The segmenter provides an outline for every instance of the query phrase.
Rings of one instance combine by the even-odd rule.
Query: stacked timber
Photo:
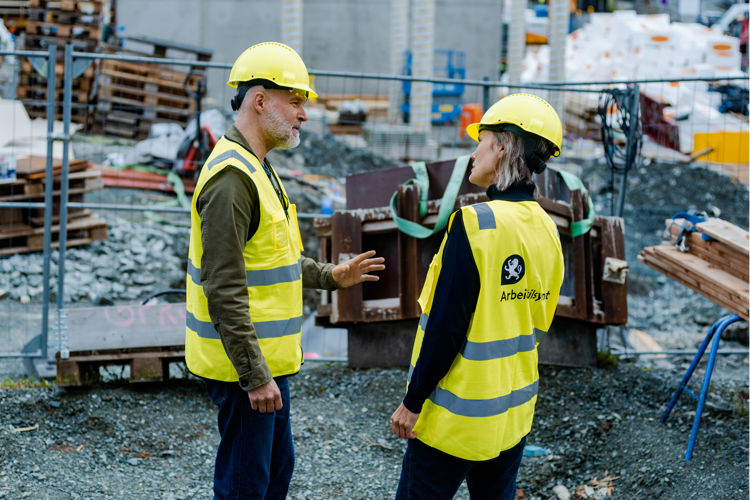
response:
[[[0,255],[14,254],[42,250],[44,239],[44,208],[0,208]],[[44,202],[46,183],[46,158],[33,156],[19,159],[16,164],[17,182],[0,184],[0,202]],[[92,215],[91,211],[78,208],[69,208],[67,220],[67,247],[79,246],[107,238],[107,226],[105,221]],[[68,196],[69,202],[83,202],[84,193],[91,192],[102,188],[101,172],[91,168],[89,162],[80,160],[71,160],[70,165]],[[53,167],[52,248],[59,247],[60,223],[60,195],[62,166],[59,160],[55,160]]]
[[[103,19],[106,15],[104,2],[100,0],[77,1],[73,0],[29,0],[25,28],[24,49],[29,50],[46,50],[51,43],[57,46],[57,63],[55,69],[56,82],[55,99],[55,119],[61,120],[63,111],[63,97],[64,73],[63,62],[65,45],[70,44],[76,51],[96,52],[102,36],[102,27]],[[46,117],[47,85],[45,77],[37,73],[28,61],[24,61],[21,68],[17,93],[19,99],[23,101],[31,118]],[[78,123],[84,123],[87,110],[86,105],[91,97],[95,72],[93,66],[74,79],[72,99],[72,120]]]
[[[661,245],[644,248],[637,259],[675,281],[676,281],[699,293],[710,300],[747,320],[750,299],[748,271],[750,263],[748,248],[750,235],[747,231],[721,219],[711,218],[694,225],[684,219],[667,219],[664,236],[665,240]]]
[[[190,72],[191,67],[152,63],[141,63],[105,59],[101,61],[97,82],[97,104],[94,120],[90,123],[92,132],[138,140],[147,137],[152,123],[158,122],[174,122],[184,127],[195,114],[195,99],[189,96],[187,89],[195,91],[203,75]],[[125,40],[132,43],[117,49],[117,54],[157,58],[172,57],[175,51],[197,62],[210,60],[212,53],[203,48],[187,46],[166,41],[141,37],[130,37]]]

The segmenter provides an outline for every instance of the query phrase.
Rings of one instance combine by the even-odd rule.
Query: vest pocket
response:
[[[272,221],[273,229],[273,234],[274,250],[286,250],[289,245],[289,241],[287,223],[285,215],[283,213],[273,215]]]

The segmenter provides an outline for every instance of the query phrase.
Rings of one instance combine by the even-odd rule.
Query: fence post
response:
[[[482,90],[483,98],[482,96],[483,104],[483,112],[487,110],[490,106],[490,86],[488,85],[484,85],[482,86]],[[489,81],[489,79],[486,75],[483,79],[485,81]]]
[[[64,302],[65,259],[67,242],[67,218],[69,161],[70,129],[72,98],[73,60],[73,47],[70,43],[65,45],[64,73],[63,118],[63,133],[62,137],[63,147],[62,169],[60,191],[59,253],[58,264],[57,324],[58,340],[58,346],[61,358],[67,358],[69,354],[67,347],[67,339],[62,335],[64,319],[62,313]]]
[[[618,195],[618,204],[617,217],[623,217],[626,187],[628,171],[632,168],[636,160],[637,152],[637,137],[639,117],[639,84],[635,83],[631,89],[630,95],[629,118],[629,130],[627,131],[626,156],[625,163]]]
[[[43,296],[41,344],[41,359],[46,361],[48,354],[49,299],[50,294],[51,236],[53,204],[53,163],[54,125],[56,98],[55,92],[56,84],[56,75],[55,71],[57,48],[55,44],[49,44],[47,59],[47,107],[46,111],[47,125],[46,150],[45,195],[43,253]]]

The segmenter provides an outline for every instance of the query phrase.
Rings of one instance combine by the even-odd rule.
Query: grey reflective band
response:
[[[256,332],[258,339],[272,338],[276,338],[300,333],[304,317],[299,316],[286,320],[278,320],[258,322],[253,322]],[[196,332],[199,337],[207,339],[220,339],[218,333],[211,322],[199,321],[189,310],[186,315],[186,321],[187,327]]]
[[[415,366],[410,363],[410,364],[407,377],[407,382],[410,382],[411,380],[412,375],[415,368]]]
[[[492,229],[496,228],[495,216],[493,210],[485,203],[474,204],[473,207],[476,212],[478,220],[479,230],[487,229]]]
[[[220,338],[218,333],[211,322],[206,322],[199,320],[189,311],[186,312],[186,324],[188,328],[196,332],[199,337],[207,339],[218,339]]]
[[[536,344],[535,333],[527,335],[523,335],[513,338],[487,342],[476,342],[466,341],[462,349],[461,353],[464,358],[474,361],[484,361],[512,356],[518,353],[530,351],[534,349]]]
[[[197,267],[193,264],[191,259],[188,259],[187,266],[187,273],[191,278],[196,285],[201,286],[200,271]]]
[[[301,258],[297,263],[272,269],[256,270],[246,270],[247,286],[264,286],[297,281],[301,278]]]
[[[304,319],[303,315],[286,320],[279,320],[259,322],[253,322],[258,338],[264,339],[267,338],[275,338],[295,334],[301,332],[301,327]]]
[[[256,169],[249,161],[233,150],[229,150],[217,156],[209,163],[205,166],[209,170],[215,166],[229,159],[235,159],[242,163],[251,173],[255,173]]]
[[[424,313],[422,313],[420,317],[419,323],[418,325],[423,331],[426,330],[426,326],[428,321],[429,315]]]
[[[444,408],[454,414],[469,417],[487,417],[496,416],[506,412],[510,409],[521,405],[531,400],[538,393],[538,380],[533,383],[525,387],[516,390],[506,395],[495,398],[478,400],[476,399],[464,399],[459,397],[447,390],[437,387],[430,396],[429,399],[435,404]]]
[[[301,258],[297,263],[272,269],[258,270],[246,270],[247,286],[263,286],[296,281],[301,279]],[[187,269],[187,273],[196,285],[201,286],[200,271],[188,258]]]

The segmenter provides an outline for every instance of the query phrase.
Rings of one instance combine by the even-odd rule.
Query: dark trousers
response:
[[[218,500],[233,499],[282,500],[286,497],[294,466],[294,449],[289,417],[290,407],[288,377],[280,377],[275,379],[282,396],[283,408],[272,413],[261,413],[251,408],[247,392],[242,390],[236,382],[226,382],[204,379],[209,397],[219,407],[218,428],[221,438],[216,457],[214,477],[214,498]]]
[[[470,461],[458,458],[431,447],[415,439],[408,440],[407,448],[404,456],[401,475],[396,494],[396,500],[428,500],[452,499],[463,481],[466,478],[471,500],[514,500],[516,496],[516,478],[523,454],[525,436],[518,445],[501,453],[498,457],[487,461]]]

